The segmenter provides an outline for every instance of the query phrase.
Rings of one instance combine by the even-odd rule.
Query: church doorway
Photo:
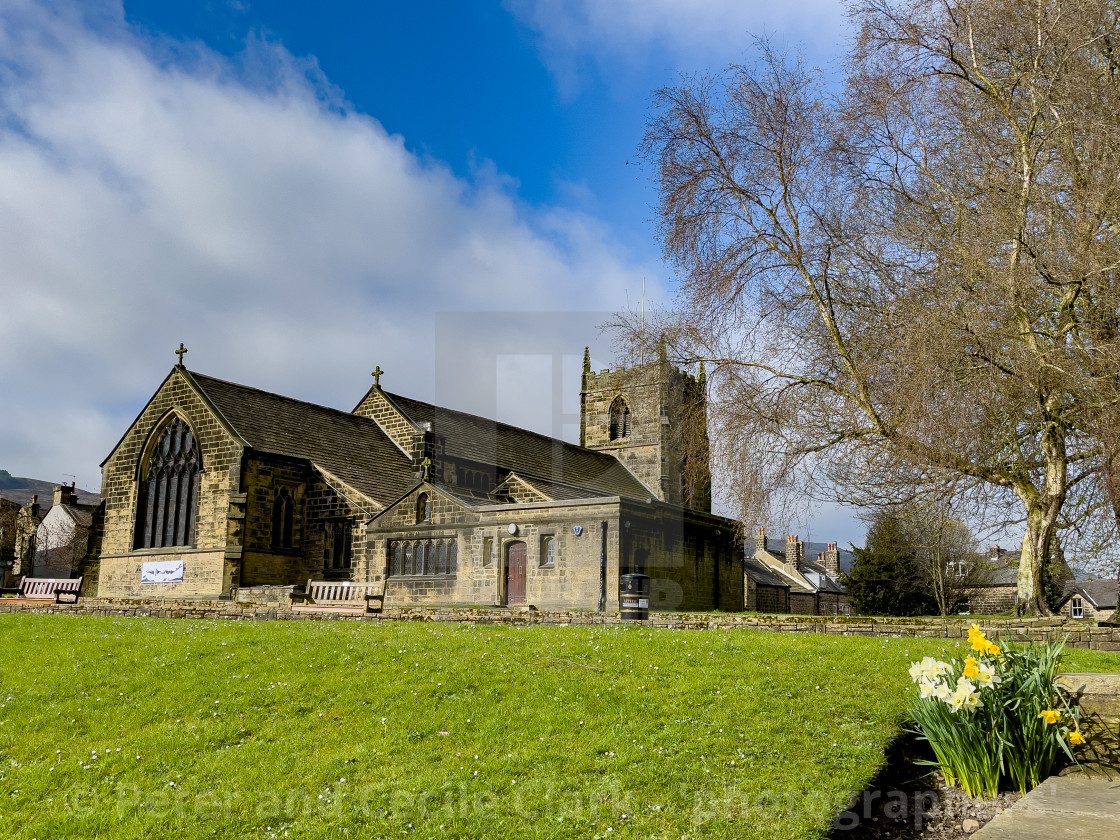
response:
[[[506,577],[506,604],[511,605],[525,604],[526,580],[527,550],[526,543],[522,541],[509,543],[507,550]]]

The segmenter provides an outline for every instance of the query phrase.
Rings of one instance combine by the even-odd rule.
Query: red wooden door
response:
[[[525,604],[525,591],[527,554],[527,547],[525,542],[518,541],[510,544],[507,550],[507,559],[506,602],[510,605]]]

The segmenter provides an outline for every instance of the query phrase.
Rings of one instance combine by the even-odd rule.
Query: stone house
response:
[[[15,550],[18,515],[21,506],[17,502],[0,497],[0,587],[7,587],[11,586],[12,571],[15,566],[16,554]]]
[[[640,571],[653,577],[652,609],[738,609],[744,604],[738,523],[710,514],[710,480],[706,462],[697,466],[696,448],[684,450],[678,425],[691,414],[706,411],[701,382],[663,361],[626,371],[593,373],[585,351],[581,408],[581,446],[386,391],[377,368],[373,385],[349,413],[224,381],[175,366],[102,464],[104,517],[95,575],[98,594],[107,597],[228,598],[249,587],[302,585],[309,579],[353,580],[384,585],[384,605],[469,604],[616,610],[619,575]]]
[[[787,535],[784,555],[770,550],[765,528],[759,527],[756,534],[754,554],[744,566],[745,588],[748,594],[747,609],[813,615],[850,614],[850,602],[840,582],[840,557],[837,543],[829,543],[815,562],[804,558],[804,543],[795,535]],[[768,610],[763,605],[781,601],[784,593],[785,600],[784,609]],[[749,597],[752,590],[755,594],[753,602]]]
[[[39,522],[35,530],[34,546],[28,557],[28,561],[21,570],[21,575],[43,578],[67,578],[79,576],[90,549],[90,536],[98,506],[78,503],[75,485],[55,485],[52,505]]]
[[[969,567],[962,567],[959,572],[962,582],[959,588],[958,614],[997,615],[1014,611],[1018,602],[1018,574],[1021,552],[1003,549],[998,545],[993,545],[987,554]],[[1061,591],[1066,582],[1073,578],[1073,573],[1064,559],[1058,559],[1054,582],[1056,590]]]
[[[1055,610],[1056,614],[1071,618],[1095,620],[1109,620],[1115,616],[1117,609],[1118,595],[1120,584],[1115,580],[1073,580],[1065,584],[1062,597],[1057,604]]]

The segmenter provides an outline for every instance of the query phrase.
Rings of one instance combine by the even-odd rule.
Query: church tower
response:
[[[582,378],[580,443],[584,447],[613,454],[647,486],[654,497],[666,502],[706,512],[711,510],[711,484],[704,369],[702,363],[698,378],[671,365],[662,350],[655,363],[594,373],[591,369],[589,351],[585,349]]]

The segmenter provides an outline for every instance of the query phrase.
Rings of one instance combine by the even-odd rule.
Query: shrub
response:
[[[996,795],[1002,778],[1025,794],[1050,774],[1060,750],[1075,761],[1070,746],[1085,742],[1078,728],[1078,713],[1055,688],[1054,679],[1060,665],[1065,642],[1053,642],[1047,645],[1004,648],[988,640],[977,624],[968,630],[972,653],[960,661],[944,662],[928,657],[911,665],[910,674],[919,691],[910,713],[922,736],[929,742],[948,784],[961,786],[970,797]]]

